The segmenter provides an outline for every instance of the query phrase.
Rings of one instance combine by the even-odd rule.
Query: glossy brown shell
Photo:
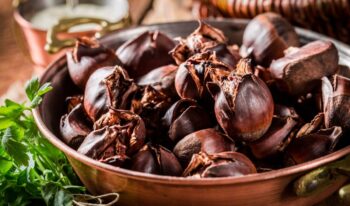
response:
[[[96,194],[111,192],[120,192],[119,205],[203,205],[230,205],[255,206],[259,203],[266,205],[281,205],[285,206],[292,205],[312,205],[323,200],[338,189],[346,180],[341,179],[321,193],[307,197],[298,197],[291,191],[291,183],[297,177],[313,169],[336,160],[350,153],[350,146],[333,153],[303,164],[260,174],[255,174],[239,177],[196,179],[154,175],[127,170],[102,163],[78,153],[59,139],[59,120],[64,111],[63,103],[66,97],[72,94],[72,84],[68,74],[65,57],[61,57],[49,67],[41,79],[41,83],[50,81],[55,89],[46,95],[40,107],[34,110],[34,116],[40,130],[48,140],[66,154],[75,171],[91,193]],[[197,21],[190,21],[144,26],[123,30],[106,36],[101,42],[115,48],[123,42],[145,31],[158,29],[172,37],[189,35],[197,26]],[[209,23],[223,30],[232,43],[241,44],[242,34],[247,21],[229,19],[231,20],[210,21]],[[329,39],[321,35],[301,29],[297,29],[301,42],[305,43],[317,39]],[[332,40],[338,48],[342,64],[350,64],[350,49],[342,43]]]

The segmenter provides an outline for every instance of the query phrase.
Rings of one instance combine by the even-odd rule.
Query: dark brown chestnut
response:
[[[77,151],[85,155],[103,162],[108,162],[112,164],[117,164],[122,163],[131,156],[135,154],[138,150],[142,148],[145,142],[145,136],[146,132],[143,120],[137,115],[131,112],[122,110],[109,109],[108,113],[104,114],[94,125],[94,131],[89,134],[84,140]]]
[[[155,69],[149,72],[137,80],[137,85],[143,86],[147,86],[147,85],[151,86],[158,91],[163,93],[174,98],[178,95],[177,94],[175,88],[175,78],[176,72],[178,67],[174,65],[170,64],[170,65],[163,66]]]
[[[201,152],[198,154],[193,155],[192,159],[188,166],[184,171],[183,176],[191,176],[195,178],[220,177],[237,177],[246,175],[256,173],[256,169],[254,165],[248,157],[241,153],[235,152],[225,152],[213,154],[208,154]]]
[[[272,13],[265,13],[257,16],[249,22],[244,32],[243,37],[243,42],[241,48],[241,53],[243,57],[251,56],[257,64],[268,67],[272,61],[272,60],[280,58],[284,56],[284,51],[289,47],[299,47],[299,39],[292,25],[288,21],[278,14]]]
[[[322,77],[322,90],[323,108],[325,116],[325,125],[328,129],[328,127],[337,126],[341,126],[345,131],[349,131],[350,127],[350,112],[349,114],[350,108],[350,78],[336,74],[333,76],[333,80],[332,84],[327,77]]]
[[[68,70],[72,80],[79,88],[84,89],[85,85],[91,74],[99,68],[109,66],[113,66],[121,63],[118,59],[113,50],[106,48],[98,43],[98,42],[93,40],[86,37],[82,37],[77,39],[74,49],[66,54]]]
[[[174,153],[181,163],[182,165],[187,166],[190,161],[193,155],[200,152],[204,152],[208,154],[212,154],[217,153],[228,151],[235,151],[236,149],[234,142],[228,137],[223,134],[212,128],[208,128],[194,132],[186,136],[177,143],[173,150]]]
[[[138,90],[137,86],[128,76],[125,70],[118,66],[114,67],[107,67],[101,68],[95,71],[90,77],[86,85],[84,96],[84,107],[88,115],[92,121],[96,121],[100,116],[108,111],[108,107],[112,107],[118,109],[129,109],[131,105],[131,101],[134,93]]]
[[[220,80],[224,77],[228,75],[231,70],[227,65],[221,62],[217,59],[215,53],[207,52],[194,55],[185,62],[180,65],[177,71],[175,79],[175,87],[178,94],[181,98],[186,98],[195,100],[199,100],[203,99],[207,96],[209,96],[206,86],[207,82],[215,82]]]
[[[277,86],[279,90],[293,96],[303,95],[308,93],[316,86],[317,86],[323,76],[328,76],[333,74],[337,71],[338,65],[338,51],[332,42],[319,40],[307,44],[296,51],[289,53],[284,57],[272,62],[269,68],[272,76],[276,81]]]
[[[294,138],[294,139],[287,147],[285,153],[285,164],[288,166],[299,164],[315,159],[328,154],[333,151],[336,145],[342,134],[342,128],[336,126],[326,129],[322,129],[314,133],[311,133],[304,136],[298,138]]]
[[[83,95],[77,95],[73,96],[67,97],[65,102],[67,106],[67,109],[68,113],[74,109],[78,104],[83,104]]]
[[[169,137],[175,144],[181,139],[187,135],[198,130],[214,127],[214,124],[211,117],[204,108],[200,107],[195,101],[188,99],[181,99],[173,104],[167,111],[162,119],[162,125],[168,129],[168,133]]]
[[[232,139],[247,142],[252,142],[257,140],[263,136],[270,126],[271,124],[274,111],[274,103],[270,91],[264,82],[253,74],[250,60],[246,59],[241,59],[237,66],[236,70],[231,73],[226,80],[223,81],[219,84],[208,84],[208,88],[214,97],[215,99],[215,104],[214,108],[217,121],[226,134],[232,138]]]
[[[60,132],[62,136],[63,141],[70,146],[75,149],[79,147],[79,146],[87,135],[91,132],[92,128],[92,124],[85,113],[84,109],[81,103],[77,105],[69,112],[69,113],[62,116],[60,122]]]
[[[146,144],[143,148],[139,150],[139,152],[134,155],[131,160],[131,170],[147,173],[153,174],[173,176],[181,176],[183,170],[179,162],[173,153],[164,147],[158,145]]]
[[[152,32],[148,31],[135,38],[131,39],[123,44],[117,49],[116,54],[131,77],[136,79],[146,74],[152,70],[158,67],[174,63],[174,61],[168,53],[174,48],[175,44],[169,37],[162,33],[158,31]]]
[[[290,110],[288,111],[281,111],[282,114],[276,114],[273,118],[272,123],[268,130],[258,141],[250,143],[249,146],[253,155],[258,159],[261,159],[273,156],[283,151],[290,141],[293,136],[291,134],[293,130],[294,130],[298,123],[298,116],[292,107],[290,108],[282,106],[278,106],[283,110]]]

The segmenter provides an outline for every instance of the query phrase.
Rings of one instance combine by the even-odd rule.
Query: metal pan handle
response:
[[[89,18],[85,17],[77,18],[68,18],[62,19],[54,26],[48,30],[46,38],[46,42],[45,49],[48,53],[52,54],[57,52],[64,48],[70,47],[75,44],[76,39],[59,39],[58,36],[59,33],[66,32],[71,28],[78,25],[89,24],[91,23],[99,25],[101,29],[95,33],[95,38],[99,38],[106,34],[110,32],[130,25],[131,23],[131,19],[129,15],[124,17],[124,18],[117,22],[110,22],[106,20],[97,18]]]

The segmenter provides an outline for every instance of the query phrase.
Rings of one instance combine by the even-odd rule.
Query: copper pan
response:
[[[177,177],[160,176],[136,172],[103,164],[78,153],[63,143],[60,139],[58,129],[60,117],[64,110],[63,102],[66,97],[77,92],[70,79],[67,70],[65,56],[50,65],[41,79],[41,83],[48,82],[52,83],[54,90],[46,95],[40,107],[34,111],[34,117],[41,131],[49,141],[65,153],[76,172],[91,193],[96,194],[111,192],[120,192],[120,205],[197,205],[206,206],[213,205],[217,206],[228,205],[257,206],[257,204],[268,205],[274,205],[295,206],[312,205],[321,201],[332,194],[346,181],[345,177],[341,178],[321,193],[305,197],[297,197],[291,189],[291,185],[296,178],[309,171],[339,159],[350,153],[350,147],[344,148],[324,157],[299,165],[269,172],[233,178],[221,178],[193,179]],[[100,41],[111,48],[116,48],[124,41],[137,35],[146,30],[159,30],[173,37],[187,35],[197,27],[197,22],[189,21],[145,26],[128,29],[109,34]],[[247,21],[243,20],[220,20],[216,21],[209,21],[209,23],[223,30],[233,43],[240,44]],[[350,49],[346,45],[318,34],[301,29],[297,29],[301,42],[305,43],[313,40],[320,39],[332,40],[338,48],[342,64],[350,65]]]
[[[130,19],[127,11],[126,10],[127,15],[117,22],[109,22],[103,19],[98,19],[85,17],[77,18],[63,19],[57,23],[54,27],[47,30],[43,30],[35,27],[30,23],[29,19],[37,12],[45,8],[57,5],[64,5],[66,0],[13,0],[15,9],[14,12],[14,19],[21,29],[24,35],[25,40],[27,44],[28,51],[34,64],[40,66],[45,67],[52,62],[56,60],[66,52],[66,48],[74,45],[75,39],[82,36],[93,36],[100,37],[105,33],[125,27],[130,24]],[[91,30],[81,32],[69,32],[70,29],[76,25],[92,23],[99,25],[101,29],[99,31]],[[107,5],[117,9],[119,5],[120,1],[108,0],[80,0],[79,3],[85,3],[101,5]]]

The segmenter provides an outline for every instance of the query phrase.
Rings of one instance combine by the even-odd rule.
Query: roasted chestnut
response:
[[[129,157],[134,154],[140,149],[141,149],[145,142],[145,133],[146,135],[145,126],[143,120],[137,115],[129,111],[121,110],[109,109],[109,111],[100,118],[94,125],[94,131],[89,134],[84,140],[80,146],[77,151],[92,158],[99,160],[105,160],[109,158],[117,157],[121,157],[123,159],[127,159],[125,156]]]
[[[195,101],[188,99],[181,99],[173,104],[167,111],[162,119],[162,123],[165,128],[168,128],[168,134],[170,139],[175,143],[177,142],[185,136],[195,131],[207,128],[213,127],[214,125],[213,121],[211,117],[204,108],[200,107]]]
[[[243,176],[249,174],[256,173],[256,169],[254,165],[249,158],[242,154],[237,152],[225,152],[213,154],[208,154],[201,152],[198,154],[194,154],[191,161],[188,166],[184,171],[183,176],[191,176],[195,178],[218,177],[236,177]]]
[[[333,151],[338,141],[342,134],[342,128],[336,126],[326,129],[322,129],[314,133],[311,133],[304,136],[298,138],[294,138],[294,140],[290,143],[286,149],[285,154],[285,164],[288,166],[294,165],[306,162],[320,157],[328,154]]]
[[[253,155],[258,159],[270,157],[279,153],[283,151],[290,141],[293,136],[292,132],[298,124],[298,116],[293,108],[283,107],[285,106],[279,106],[279,109],[285,111],[281,111],[273,117],[272,124],[268,130],[258,141],[250,143],[249,146]]]
[[[215,99],[215,104],[214,108],[217,121],[226,134],[232,138],[232,139],[247,142],[252,142],[257,140],[263,136],[270,126],[271,124],[274,111],[274,103],[270,91],[264,82],[253,74],[252,73],[252,69],[251,62],[247,59],[241,59],[237,66],[236,70],[230,73],[226,80],[224,80],[219,84],[208,84],[208,87]]]
[[[235,151],[236,149],[234,142],[228,137],[223,134],[212,128],[208,128],[194,132],[186,136],[177,143],[173,150],[174,153],[181,163],[181,164],[187,166],[190,161],[193,155],[203,151],[207,154],[211,154],[223,152],[228,151]]]
[[[226,65],[218,60],[217,59],[215,54],[208,52],[194,55],[185,62],[180,65],[177,71],[175,79],[175,87],[178,94],[181,98],[186,98],[195,100],[199,100],[203,99],[207,96],[210,96],[205,85],[209,82],[217,82],[229,74],[230,68]]]
[[[153,70],[141,77],[137,80],[137,85],[144,86],[151,86],[158,91],[163,93],[175,99],[177,95],[175,88],[175,78],[176,72],[178,67],[174,65],[170,64],[165,66],[160,67]]]
[[[91,132],[92,128],[92,124],[89,120],[86,115],[83,107],[81,103],[80,103],[72,109],[69,113],[64,115],[61,117],[60,126],[60,132],[62,136],[63,141],[70,146],[75,149],[79,146],[87,135]]]
[[[158,31],[151,32],[147,31],[137,37],[126,42],[117,49],[116,53],[122,64],[125,68],[132,78],[138,78],[158,67],[174,63],[174,61],[168,53],[175,47],[175,43],[168,37],[164,34]]]
[[[265,13],[257,16],[249,22],[244,32],[243,36],[243,40],[241,48],[241,53],[243,57],[251,56],[256,63],[265,67],[268,67],[272,61],[272,60],[280,58],[284,56],[284,51],[289,47],[299,47],[299,39],[292,25],[285,19],[281,16],[277,14],[273,13]]]
[[[323,76],[328,76],[333,74],[337,71],[338,65],[338,51],[332,42],[319,40],[307,44],[296,51],[289,53],[284,57],[272,62],[269,68],[272,76],[276,81],[278,89],[290,95],[295,96],[306,94],[306,93],[311,91],[320,81]]]
[[[325,116],[325,126],[328,127],[337,126],[341,126],[344,130],[349,131],[350,127],[350,78],[336,74],[333,76],[333,80],[332,84],[327,77],[322,77],[322,84],[323,108]]]
[[[164,147],[157,145],[147,144],[135,154],[131,160],[131,170],[147,173],[162,175],[175,176],[181,176],[183,170],[179,162],[173,153]]]
[[[137,85],[129,77],[125,70],[118,66],[114,67],[107,67],[101,68],[95,71],[90,77],[86,85],[84,96],[84,107],[88,115],[92,121],[96,121],[100,116],[108,111],[108,107],[112,107],[118,109],[129,109],[131,105],[131,102],[133,95],[138,89]]]
[[[91,74],[99,68],[109,66],[113,66],[120,63],[119,59],[118,59],[113,50],[106,48],[98,43],[98,42],[88,38],[84,37],[77,39],[74,49],[66,54],[68,70],[72,80],[79,88],[84,89],[85,85]]]

